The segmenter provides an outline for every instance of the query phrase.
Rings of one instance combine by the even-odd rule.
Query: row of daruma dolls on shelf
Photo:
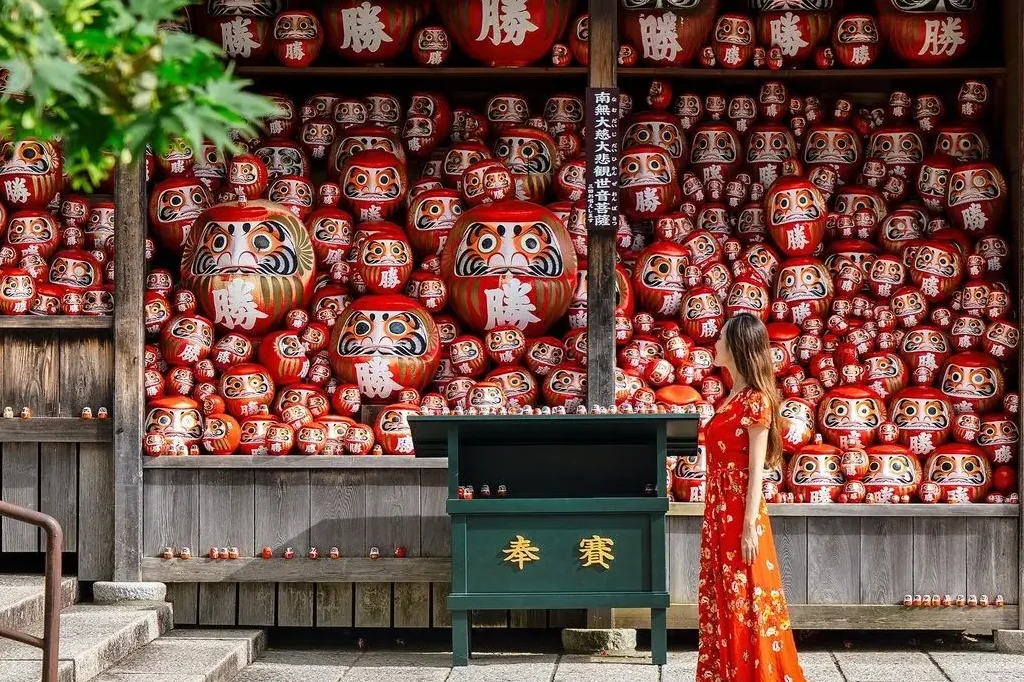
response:
[[[890,504],[915,502],[928,503],[1019,503],[1017,467],[1010,464],[994,464],[982,449],[968,442],[959,441],[938,446],[927,455],[920,457],[896,442],[862,447],[857,446],[842,448],[820,442],[803,447],[788,457],[788,461],[777,467],[766,465],[763,476],[762,490],[767,501],[777,503],[869,503]],[[682,502],[699,502],[704,500],[706,472],[702,443],[698,455],[669,458],[668,466],[672,499]]]
[[[842,4],[809,0],[790,2],[751,0],[751,13],[733,12],[718,15],[718,0],[700,0],[678,7],[622,12],[621,29],[628,42],[620,43],[619,65],[629,67],[641,62],[655,66],[687,66],[695,63],[706,68],[742,69],[746,67],[778,69],[812,65],[825,70],[837,64],[847,68],[867,68],[873,65],[885,49],[900,62],[919,67],[936,67],[956,61],[970,52],[981,34],[986,13],[980,2],[935,2],[927,0],[875,0],[875,13],[837,14]],[[623,0],[624,5],[654,6],[647,0]]]
[[[59,146],[47,142],[25,140],[5,143],[5,160],[0,168],[0,254],[0,315],[108,315],[113,313],[113,255],[114,203],[107,201],[93,201],[81,195],[61,195],[59,190],[64,180]]]
[[[567,65],[570,55],[583,65],[588,64],[589,20],[587,14],[574,16],[577,0],[421,0],[342,0],[326,4],[319,13],[298,9],[282,12],[282,3],[271,0],[234,1],[210,0],[196,22],[200,32],[221,45],[227,57],[251,64],[267,59],[271,52],[286,66],[304,67],[314,62],[325,44],[346,61],[358,64],[389,63],[410,52],[417,63],[428,65],[443,65],[454,44],[469,58],[490,66],[511,67],[533,64],[550,55],[555,65]],[[879,55],[883,39],[894,57],[913,66],[936,67],[964,58],[979,39],[986,14],[984,1],[875,0],[875,14],[838,14],[838,4],[813,0],[779,3],[772,0],[751,0],[749,13],[720,13],[720,0],[692,0],[664,5],[646,0],[624,0],[619,19],[625,40],[620,46],[620,61],[630,67],[640,59],[651,66],[685,66],[697,61],[707,67],[741,68],[752,61],[778,68],[797,66],[812,61],[824,69],[835,61],[852,68],[869,67]],[[169,28],[189,30],[188,15]],[[435,9],[441,25],[423,23]]]

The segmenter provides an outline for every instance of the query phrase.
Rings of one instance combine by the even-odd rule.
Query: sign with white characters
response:
[[[588,144],[593,148],[587,156],[587,230],[600,231],[616,231],[618,224],[618,181],[620,148],[619,135],[619,88],[587,88],[586,128]]]

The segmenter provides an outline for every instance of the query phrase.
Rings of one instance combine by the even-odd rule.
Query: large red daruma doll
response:
[[[989,489],[992,479],[991,466],[984,453],[976,447],[961,443],[949,443],[935,448],[929,456],[925,466],[925,480],[937,484],[941,490],[941,501],[955,503],[977,502],[983,500]]]
[[[875,0],[879,28],[891,51],[898,59],[914,66],[927,67],[938,67],[958,60],[969,52],[980,35],[985,17],[985,0]]]
[[[420,13],[418,3],[405,0],[338,0],[328,3],[323,13],[328,45],[340,56],[349,61],[366,64],[381,64],[392,60],[407,49]]]
[[[440,339],[437,328],[428,311],[410,298],[398,295],[368,295],[357,300],[344,309],[334,326],[328,350],[332,366],[341,382],[356,384],[364,397],[375,403],[386,403],[397,399],[399,392],[409,388],[422,391],[437,370],[440,358]]]
[[[553,45],[564,33],[575,4],[575,0],[519,0],[512,2],[497,0],[439,0],[437,10],[449,34],[462,51],[472,59],[493,67],[513,67],[529,65],[549,55]]]
[[[194,292],[201,307],[221,330],[261,337],[281,324],[288,310],[305,307],[311,296],[316,263],[314,249],[304,224],[283,206],[266,200],[217,205],[203,212],[194,223],[182,257],[181,274],[183,284]]]
[[[541,336],[568,311],[577,274],[577,260],[568,232],[561,221],[550,210],[532,203],[513,200],[474,207],[462,215],[451,232],[442,253],[441,272],[450,293],[450,303],[457,315],[472,329],[482,332],[500,325],[513,324],[529,337]]]
[[[673,0],[671,9],[656,9],[620,12],[620,23],[623,35],[638,49],[644,61],[653,66],[685,66],[691,63],[706,44],[715,22],[719,4],[718,0]],[[628,10],[651,4],[640,0],[624,0],[623,7]]]

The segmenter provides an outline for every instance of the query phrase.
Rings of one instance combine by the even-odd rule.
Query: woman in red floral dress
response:
[[[765,462],[780,463],[782,452],[777,414],[780,401],[774,379],[767,330],[758,317],[744,312],[726,322],[716,346],[715,364],[723,368],[734,381],[730,393],[706,427],[707,483],[702,535],[699,583],[699,641],[697,682],[806,682],[798,658],[782,587],[782,580],[762,490],[762,475]]]

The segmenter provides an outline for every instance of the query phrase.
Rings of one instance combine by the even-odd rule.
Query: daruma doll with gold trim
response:
[[[181,273],[183,285],[194,292],[202,309],[220,330],[260,337],[280,325],[289,310],[306,306],[311,295],[316,262],[313,246],[302,222],[283,206],[266,201],[222,204],[208,209],[196,219],[182,257]]]
[[[409,297],[398,295],[369,295],[358,299],[343,310],[334,327],[328,349],[332,366],[341,382],[358,385],[360,394],[376,403],[387,403],[397,398],[401,390],[411,388],[421,392],[436,372],[440,358],[440,338],[435,324],[428,311]]]
[[[541,336],[568,311],[577,272],[577,261],[568,232],[556,215],[546,208],[529,202],[513,200],[477,206],[463,214],[452,229],[442,254],[441,273],[449,289],[451,306],[459,317],[475,331],[486,331],[500,325],[512,324],[523,330],[527,337]]]
[[[520,0],[516,2],[500,2],[496,0],[438,0],[438,12],[449,34],[462,51],[472,59],[493,67],[512,67],[529,65],[549,55],[553,45],[564,33],[575,4],[574,0]]]

